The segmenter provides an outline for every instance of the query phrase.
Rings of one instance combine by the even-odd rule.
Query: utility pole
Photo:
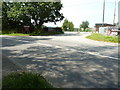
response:
[[[118,3],[118,25],[120,28],[120,0]]]
[[[115,0],[115,4],[114,13],[113,24],[114,25],[115,25],[115,21],[116,13],[116,0]]]
[[[104,22],[105,10],[105,0],[103,2],[103,18],[102,22],[103,20],[103,25],[101,26],[104,26]]]

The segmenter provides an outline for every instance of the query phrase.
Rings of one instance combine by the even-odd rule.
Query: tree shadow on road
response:
[[[3,52],[7,52],[6,55],[13,60],[17,61],[20,64],[24,66],[27,70],[39,72],[40,73],[48,80],[54,85],[57,87],[61,87],[66,88],[66,87],[71,88],[117,88],[118,86],[118,61],[116,60],[109,60],[109,58],[105,58],[98,56],[92,55],[85,53],[79,52],[75,50],[65,49],[58,47],[49,46],[39,45],[35,45],[37,46],[33,46],[27,47],[27,48],[20,51],[7,48],[8,49],[3,49]],[[23,42],[28,40],[23,39],[21,43],[21,40],[19,44],[19,41],[17,45],[17,41],[12,45],[10,45],[10,47],[21,44],[30,44],[35,42],[36,40],[37,39],[33,39],[33,41],[25,42]],[[4,46],[4,47],[8,47],[9,45],[8,46]]]
[[[30,36],[29,37],[25,36],[16,36],[10,37],[6,36],[8,37],[3,37],[2,40],[2,47],[6,47],[9,46],[7,47],[14,46],[25,44],[34,44],[36,41],[41,40],[50,40],[51,38],[46,37],[40,38],[36,38],[38,37],[34,38]]]

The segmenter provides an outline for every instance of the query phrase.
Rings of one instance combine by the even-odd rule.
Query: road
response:
[[[2,48],[3,54],[9,58],[15,63],[23,68],[28,70],[30,71],[34,71],[40,73],[52,84],[57,87],[66,88],[117,88],[118,86],[118,44],[114,43],[102,42],[87,39],[84,37],[91,34],[89,33],[85,33],[79,32],[81,33],[73,32],[65,32],[65,34],[64,35],[46,36],[25,36],[21,37],[9,36],[1,36],[2,40]]]

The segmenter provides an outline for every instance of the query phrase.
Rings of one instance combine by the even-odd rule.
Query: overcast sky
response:
[[[83,21],[87,21],[85,20],[89,21],[90,25],[88,26],[93,27],[94,27],[95,23],[102,23],[103,9],[103,2],[104,0],[62,0],[63,7],[61,11],[65,17],[66,18],[70,21],[72,21],[74,25],[74,27],[78,28],[82,22]],[[115,4],[115,0],[105,0],[106,1],[105,14],[105,23],[112,24],[113,22],[114,12]],[[61,27],[63,23],[64,20],[60,22],[57,22],[57,25],[52,24],[54,23],[49,23],[45,24],[45,25],[53,27],[51,26],[57,26]],[[118,1],[120,1],[120,0],[116,0],[117,4],[116,9],[116,20],[114,21],[118,22]]]

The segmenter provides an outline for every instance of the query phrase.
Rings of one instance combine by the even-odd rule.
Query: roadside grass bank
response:
[[[99,33],[94,33],[90,35],[86,37],[86,38],[99,41],[109,42],[116,43],[120,43],[120,36],[105,36]]]
[[[6,34],[0,34],[0,35],[4,35],[13,36],[31,36],[29,34],[17,33],[10,33]]]
[[[60,88],[56,88],[54,87],[39,74],[34,73],[30,72],[13,72],[11,73],[7,76],[3,77],[2,86],[2,90],[6,90],[8,88],[50,88],[55,90]]]
[[[30,30],[30,32],[26,32],[26,33],[21,28],[16,28],[16,29],[7,29],[7,30],[3,30],[0,32],[0,35],[9,35],[9,36],[50,36],[50,35],[64,34],[64,31],[63,30],[62,31],[55,31],[53,30],[53,31],[45,31],[46,30],[40,29],[40,28],[36,28],[36,29]],[[26,34],[27,33],[27,34]]]
[[[2,34],[2,32],[0,35],[4,35],[13,36],[47,36],[60,34],[64,34],[64,32],[46,32],[42,33],[32,33],[28,34],[18,33],[6,33]]]

